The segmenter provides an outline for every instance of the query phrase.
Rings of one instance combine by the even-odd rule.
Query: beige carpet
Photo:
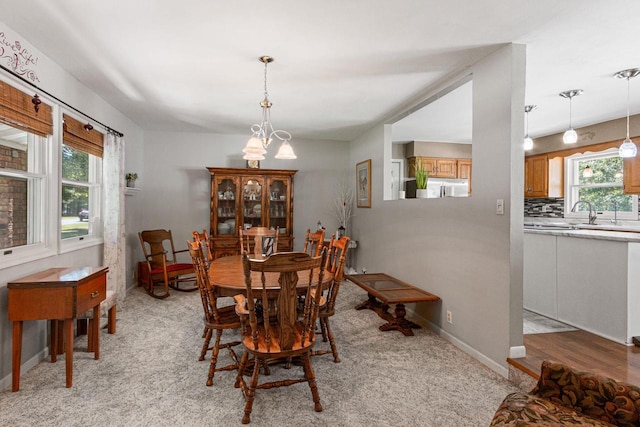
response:
[[[125,307],[118,312],[117,335],[108,335],[103,329],[100,360],[85,352],[86,338],[77,339],[74,366],[74,386],[70,390],[64,387],[64,355],[54,365],[45,360],[22,376],[20,392],[6,390],[0,393],[0,426],[218,426],[239,425],[245,403],[241,391],[233,387],[235,372],[216,372],[213,387],[205,387],[208,361],[197,361],[202,341],[201,304],[198,293],[174,293],[166,300],[153,299],[140,290],[130,291]],[[516,390],[514,385],[430,331],[417,329],[415,337],[406,337],[396,332],[379,332],[381,321],[371,310],[357,311],[352,308],[367,295],[352,283],[344,282],[339,298],[338,311],[333,323],[342,362],[336,365],[329,354],[312,358],[324,411],[316,414],[307,384],[268,390],[258,390],[253,409],[251,426],[488,426],[494,412],[506,394]],[[230,362],[225,351],[218,360],[222,365]],[[237,333],[225,334],[227,339],[239,337]],[[281,370],[274,366],[272,376],[278,376]],[[285,374],[295,374],[301,368],[295,367]]]

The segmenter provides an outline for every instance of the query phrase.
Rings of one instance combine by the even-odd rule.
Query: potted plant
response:
[[[134,188],[135,186],[135,181],[136,181],[138,177],[137,173],[128,173],[125,175],[126,181],[126,186],[129,187]]]
[[[429,174],[424,167],[421,161],[417,161],[415,167],[416,189],[416,198],[427,198],[427,183]]]

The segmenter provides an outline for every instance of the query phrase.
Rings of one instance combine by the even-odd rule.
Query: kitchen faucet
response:
[[[571,210],[571,212],[575,212],[576,208],[579,203],[585,203],[588,205],[589,209],[589,224],[594,225],[597,218],[596,214],[597,213],[593,210],[592,205],[589,201],[583,200],[578,200],[573,206]]]
[[[610,219],[611,223],[616,224],[617,224],[617,202],[615,201],[613,201],[614,217],[614,219]]]

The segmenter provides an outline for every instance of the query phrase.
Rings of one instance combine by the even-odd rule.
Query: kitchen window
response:
[[[589,207],[587,203],[578,203],[575,212],[571,212],[572,207],[580,200],[589,202],[597,213],[598,218],[634,220],[638,220],[638,196],[623,194],[623,160],[619,157],[617,148],[607,150],[595,153],[577,154],[566,158],[566,165],[565,218],[587,218]]]

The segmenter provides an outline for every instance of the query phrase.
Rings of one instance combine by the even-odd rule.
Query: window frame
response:
[[[5,168],[0,169],[0,175],[10,177],[26,179],[28,188],[27,211],[27,244],[0,250],[0,269],[17,265],[55,255],[56,251],[55,241],[51,234],[52,222],[49,207],[52,202],[52,185],[55,181],[52,177],[52,169],[53,139],[52,135],[42,136],[27,132],[28,137],[27,146],[27,155],[29,167],[27,171]]]
[[[61,137],[58,153],[60,157],[59,168],[59,181],[58,190],[60,203],[57,211],[58,227],[58,238],[60,246],[60,253],[65,253],[77,250],[83,248],[103,243],[103,218],[102,213],[103,199],[102,195],[103,179],[103,159],[99,157],[86,152],[80,149],[71,147],[72,149],[88,154],[89,158],[89,162],[88,181],[80,181],[68,179],[62,177],[62,163],[64,160],[62,153],[64,142]],[[76,236],[63,239],[61,230],[62,218],[62,185],[72,185],[81,186],[89,188],[89,197],[88,208],[90,215],[88,219],[88,235]]]
[[[572,213],[571,209],[578,200],[578,190],[581,188],[614,187],[623,188],[623,182],[608,184],[610,183],[586,184],[579,184],[579,171],[578,162],[588,160],[600,159],[614,157],[618,156],[618,148],[612,148],[601,151],[580,153],[565,157],[565,192],[564,217],[568,219],[585,219],[585,213],[581,211]],[[622,212],[618,211],[615,215],[613,210],[600,211],[596,211],[597,219],[612,219],[638,221],[639,217],[638,212],[638,195],[630,194],[632,202],[632,208],[631,212]]]

